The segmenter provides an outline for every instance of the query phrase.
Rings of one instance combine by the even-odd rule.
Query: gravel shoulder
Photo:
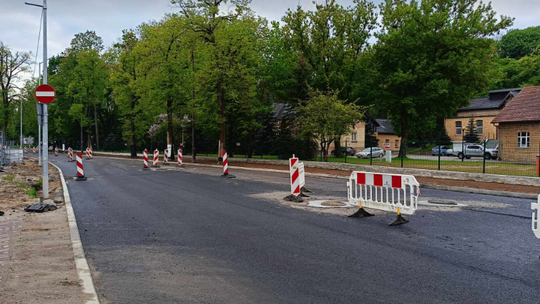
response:
[[[0,253],[0,302],[8,304],[15,303],[23,303],[27,304],[42,303],[69,304],[86,302],[87,298],[82,292],[81,283],[77,274],[73,253],[66,210],[63,203],[61,183],[58,171],[53,166],[49,166],[50,178],[50,195],[56,202],[57,210],[43,213],[26,213],[23,208],[38,201],[26,192],[38,188],[36,194],[40,197],[39,182],[41,170],[34,161],[26,159],[24,164],[19,164],[4,167],[5,172],[0,174],[0,210],[6,213],[0,217],[0,241],[4,251]]]

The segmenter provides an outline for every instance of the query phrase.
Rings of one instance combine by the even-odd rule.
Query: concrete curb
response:
[[[537,199],[538,195],[536,194],[501,191],[495,191],[482,189],[461,187],[455,187],[439,185],[421,184],[420,188],[438,190],[450,191],[466,193],[489,195],[506,197],[528,199]],[[238,167],[230,164],[230,168],[245,170],[250,171],[271,172],[289,174],[290,171],[273,169],[257,168]],[[346,176],[316,173],[306,173],[306,176],[310,176],[328,178],[341,179],[346,180],[350,177]],[[219,165],[211,165],[185,162],[184,165],[189,166],[209,167],[216,168],[223,168]],[[100,157],[116,159],[123,159],[138,160],[119,156],[118,158],[113,155],[101,156]]]
[[[66,182],[62,170],[52,162],[51,164],[58,169],[60,176],[63,189],[65,204],[67,212],[71,239],[77,271],[79,278],[82,282],[82,287],[83,293],[88,295],[92,298],[86,301],[86,304],[100,304],[100,302],[94,286],[93,281],[87,260],[86,259],[75,216],[71,202]]]
[[[399,174],[407,174],[417,176],[441,179],[460,180],[466,180],[496,183],[532,186],[540,187],[540,177],[511,176],[492,174],[473,173],[453,171],[444,171],[420,169],[383,166],[373,166],[357,164],[328,162],[304,161],[305,167],[349,171],[371,171],[380,173]],[[229,165],[236,163],[252,163],[288,166],[288,160],[279,160],[248,158],[229,158]],[[115,156],[124,156],[128,157],[130,153],[95,152],[94,155]],[[198,159],[205,160],[216,160],[216,157],[201,156],[197,156]],[[189,155],[185,156],[186,160]]]

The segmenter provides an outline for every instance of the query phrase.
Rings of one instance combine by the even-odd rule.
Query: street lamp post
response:
[[[47,199],[49,196],[48,162],[48,108],[47,104],[43,104],[43,142],[42,146],[43,152],[42,182],[43,195],[43,199]],[[43,11],[43,84],[47,84],[47,29],[47,0],[43,0],[43,4],[41,5],[25,2],[26,5],[41,7]]]

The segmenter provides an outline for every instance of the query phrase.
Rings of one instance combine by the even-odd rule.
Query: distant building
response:
[[[445,119],[445,128],[447,133],[451,140],[455,141],[462,140],[469,122],[470,118],[473,118],[476,128],[477,133],[481,139],[498,139],[497,131],[492,122],[501,111],[513,98],[517,96],[522,89],[520,88],[515,88],[511,89],[495,90],[488,92],[488,97],[477,98],[471,99],[470,104],[468,107],[458,109],[455,117]]]
[[[373,119],[372,122],[374,125],[374,135],[378,140],[378,147],[385,149],[383,150],[399,151],[401,143],[401,139],[394,131],[391,122],[387,119]],[[340,143],[341,147],[351,147],[358,152],[370,146],[366,144],[366,122],[361,122],[356,124],[352,131],[348,134],[341,137],[341,141]]]
[[[526,87],[504,107],[492,122],[494,126],[498,129],[499,139],[499,156],[501,160],[529,163],[535,163],[537,154],[540,154],[540,86]]]

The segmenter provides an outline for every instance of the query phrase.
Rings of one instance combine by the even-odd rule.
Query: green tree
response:
[[[6,45],[0,42],[0,93],[2,97],[0,121],[2,129],[7,136],[8,132],[8,126],[14,109],[13,104],[20,96],[19,88],[17,83],[21,78],[24,73],[29,71],[29,65],[31,61],[29,53],[23,52],[14,52]]]
[[[342,135],[351,131],[353,126],[362,119],[363,110],[358,106],[339,99],[338,96],[339,92],[331,91],[326,93],[316,90],[310,92],[310,99],[303,105],[297,107],[298,114],[297,123],[300,129],[300,137],[308,139],[317,138],[322,152],[327,162],[329,149],[331,144]]]
[[[501,40],[498,45],[498,53],[501,58],[510,58],[518,60],[523,57],[531,54],[536,48],[540,43],[540,25],[535,27],[531,27],[524,29],[515,29],[511,30],[501,38]]]
[[[387,0],[380,6],[382,18],[381,30],[377,35],[378,41],[374,48],[373,63],[377,86],[371,95],[379,112],[388,115],[402,139],[402,147],[407,146],[412,118],[429,119],[453,115],[457,108],[466,106],[472,94],[489,85],[488,71],[494,60],[495,46],[490,37],[512,24],[512,20],[504,15],[498,21],[490,5],[472,0],[423,0],[419,1]]]
[[[480,140],[476,130],[476,127],[475,122],[473,117],[472,116],[469,120],[467,127],[465,129],[465,133],[463,137],[463,141],[470,143],[478,143]]]

